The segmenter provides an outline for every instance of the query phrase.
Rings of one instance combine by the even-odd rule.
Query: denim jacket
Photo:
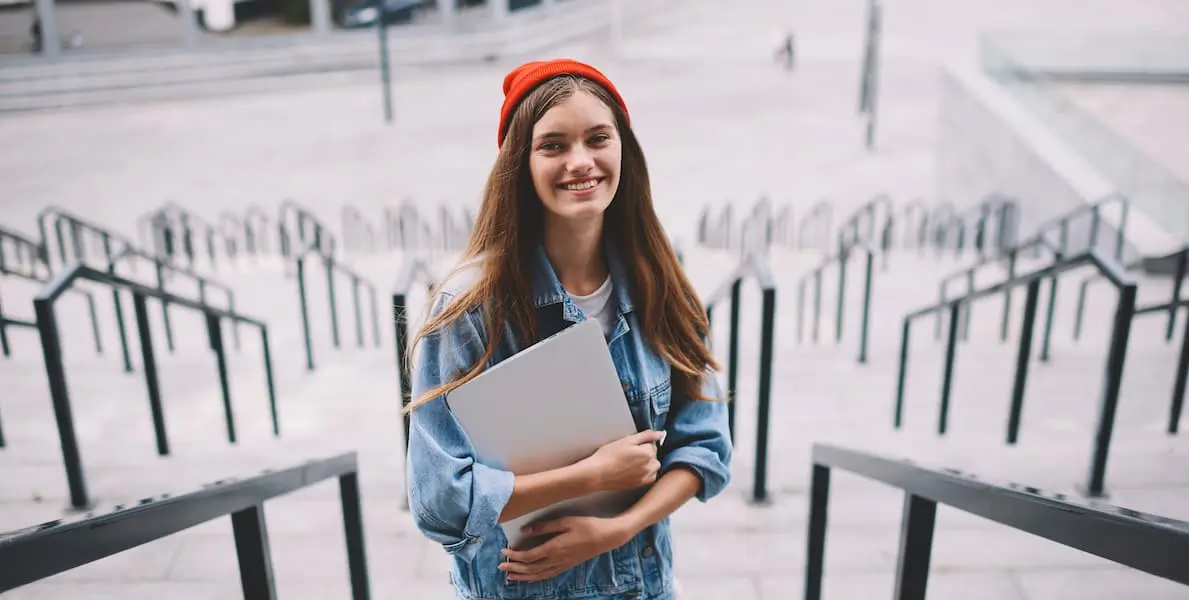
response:
[[[514,474],[476,462],[468,438],[440,396],[412,412],[406,473],[411,512],[418,529],[452,555],[451,581],[458,597],[466,600],[493,599],[541,600],[625,598],[665,600],[672,598],[673,555],[668,517],[641,532],[625,545],[541,582],[512,582],[498,569],[507,540],[497,520],[513,491]],[[728,483],[732,448],[728,432],[726,403],[690,400],[672,416],[671,366],[646,343],[630,297],[630,282],[625,268],[609,246],[608,259],[618,317],[609,339],[609,348],[638,429],[666,430],[667,437],[660,451],[661,475],[679,465],[696,472],[702,483],[696,497],[703,502],[718,494]],[[461,373],[482,356],[489,336],[478,308],[473,310],[450,326],[422,340],[413,361],[411,377],[413,397]],[[563,288],[542,248],[538,248],[532,286],[542,338],[586,318]],[[448,281],[434,299],[431,314],[439,313],[467,284]],[[506,331],[489,367],[517,352],[511,331]],[[703,386],[707,397],[722,398],[715,376],[707,372]]]

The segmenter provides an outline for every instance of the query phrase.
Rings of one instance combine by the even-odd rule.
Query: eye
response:
[[[544,142],[539,146],[539,150],[546,152],[559,152],[562,148],[562,144],[555,142]]]
[[[610,135],[604,133],[600,133],[595,135],[590,138],[589,143],[593,145],[599,145],[604,144],[610,141],[611,139]]]

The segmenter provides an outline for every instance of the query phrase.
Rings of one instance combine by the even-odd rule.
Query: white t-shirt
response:
[[[616,312],[611,301],[613,288],[610,276],[590,295],[582,296],[571,294],[572,298],[587,318],[599,321],[602,327],[605,337],[609,337],[616,320]]]

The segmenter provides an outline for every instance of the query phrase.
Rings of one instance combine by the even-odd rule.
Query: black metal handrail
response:
[[[104,259],[103,268],[112,274],[120,261],[137,258],[150,261],[154,266],[157,290],[164,292],[166,275],[183,275],[198,286],[199,302],[205,302],[207,288],[220,290],[226,294],[229,310],[234,311],[234,293],[228,286],[201,276],[189,269],[158,256],[154,256],[139,248],[133,240],[77,216],[55,206],[48,206],[37,215],[38,228],[44,255],[48,258],[51,254],[46,219],[54,217],[54,231],[60,258],[65,268],[74,262],[87,264],[83,234],[88,233],[100,242]],[[126,372],[131,371],[124,331],[122,312],[117,290],[113,290],[113,302],[121,338]],[[172,352],[175,347],[167,301],[162,308],[167,347]],[[69,229],[71,240],[71,257],[67,253],[63,228],[65,224]],[[239,346],[238,327],[233,327],[234,345]],[[129,261],[130,270],[136,272],[136,261]],[[52,273],[52,263],[47,260],[46,264]]]
[[[1087,501],[1014,483],[998,482],[954,469],[931,468],[906,460],[896,460],[830,445],[814,444],[812,454],[813,465],[808,525],[805,600],[820,600],[825,563],[825,550],[831,469],[839,469],[898,488],[905,492],[894,597],[900,600],[925,600],[938,504],[944,505],[1173,582],[1189,585],[1189,573],[1183,558],[1189,554],[1189,523],[1095,501]]]
[[[747,217],[740,223],[738,245],[736,249],[741,255],[754,251],[767,251],[771,246],[773,241],[775,224],[773,219],[771,202],[765,197],[761,197],[753,206]]]
[[[1165,342],[1171,342],[1174,333],[1177,313],[1176,306],[1180,300],[1185,279],[1189,272],[1189,245],[1176,251],[1160,257],[1142,257],[1126,265],[1129,270],[1139,267],[1152,261],[1177,260],[1172,282],[1173,286],[1171,300],[1165,307],[1167,311],[1167,322],[1165,336]],[[1085,278],[1080,282],[1075,315],[1073,338],[1076,341],[1080,340],[1082,328],[1087,289],[1090,284],[1099,279],[1095,274]],[[1158,311],[1144,311],[1143,314],[1151,314]]]
[[[186,264],[193,268],[197,254],[194,239],[196,231],[205,242],[206,256],[212,269],[218,268],[217,251],[220,240],[229,259],[235,259],[238,254],[238,235],[241,224],[233,214],[225,212],[220,215],[221,225],[215,225],[199,215],[173,202],[168,202],[157,209],[141,216],[138,220],[137,225],[140,247],[152,249],[154,255],[173,261],[179,253],[186,258]],[[228,232],[226,226],[230,215],[232,232]]]
[[[894,202],[887,194],[878,194],[853,211],[840,225],[838,234],[839,244],[856,242],[864,240],[885,253],[891,248],[891,232],[894,225]],[[882,218],[878,214],[882,208]]]
[[[833,210],[832,204],[827,200],[821,200],[813,205],[800,219],[797,226],[796,246],[799,250],[811,246],[819,246],[823,250],[829,249]]]
[[[312,372],[315,368],[305,280],[305,266],[307,257],[316,253],[322,261],[325,271],[328,294],[332,341],[335,349],[341,348],[335,288],[335,271],[344,275],[351,281],[357,340],[358,348],[364,348],[363,320],[360,301],[360,286],[366,287],[370,295],[373,326],[373,336],[375,347],[380,348],[380,332],[379,328],[377,298],[374,284],[353,270],[341,264],[332,256],[321,254],[316,241],[312,241],[304,249],[295,256],[300,307],[304,337],[307,371]]]
[[[197,285],[198,302],[205,305],[208,300],[208,289],[222,292],[227,302],[226,311],[235,312],[235,294],[233,289],[227,285],[196,273],[190,268],[169,262],[160,257],[154,256],[140,249],[127,244],[111,256],[105,268],[109,274],[115,274],[115,269],[121,262],[128,262],[135,271],[135,259],[147,260],[152,263],[156,279],[156,289],[165,293],[165,281],[169,276],[180,275]],[[113,289],[113,299],[125,360],[125,370],[130,373],[132,369],[128,356],[128,350],[124,335],[122,310],[117,291]],[[162,299],[161,308],[167,349],[172,353],[175,349],[175,345],[169,310],[170,300]],[[233,345],[236,350],[240,347],[240,339],[238,321],[232,324]]]
[[[753,481],[752,501],[761,504],[768,503],[767,482],[768,442],[770,425],[770,410],[775,328],[776,285],[766,258],[762,253],[753,252],[744,256],[725,281],[703,299],[708,320],[713,324],[713,310],[723,300],[730,297],[727,390],[730,435],[734,438],[735,426],[735,406],[738,372],[739,323],[742,285],[746,280],[754,280],[762,294],[760,332],[759,369],[757,391],[757,408],[755,474]]]
[[[867,241],[861,240],[841,247],[838,253],[828,256],[814,269],[804,274],[798,282],[797,311],[797,343],[803,342],[805,299],[805,290],[807,281],[812,278],[814,285],[814,307],[812,339],[815,343],[819,341],[822,297],[822,278],[824,270],[836,264],[839,268],[839,282],[835,320],[835,342],[841,342],[842,338],[845,309],[847,264],[851,253],[857,250],[866,254],[864,277],[864,291],[861,318],[860,343],[858,362],[863,365],[867,363],[869,324],[875,251]]]
[[[1020,253],[1031,250],[1034,254],[1047,253],[1056,261],[1070,253],[1069,241],[1071,229],[1075,220],[1087,214],[1092,218],[1088,248],[1096,248],[1102,207],[1117,203],[1123,203],[1121,223],[1117,233],[1114,259],[1116,263],[1121,262],[1125,241],[1124,237],[1127,209],[1126,199],[1112,195],[1093,204],[1079,207],[1069,212],[1049,220],[1038,227],[1036,235],[1022,242],[1003,247],[1003,221],[1009,213],[1001,216],[999,253],[989,254],[981,253],[981,259],[970,267],[947,276],[940,283],[939,296],[944,303],[948,282],[960,277],[966,280],[968,290],[973,288],[975,270],[989,264],[996,264],[1007,261],[1007,278],[1014,277]],[[1039,360],[1045,362],[1050,360],[1051,337],[1058,290],[1058,279],[1054,276],[1049,282],[1046,315]],[[1004,305],[1000,328],[1000,341],[1007,341],[1012,304],[1012,296],[1009,290],[1004,295]],[[1075,320],[1075,340],[1080,332],[1080,325],[1086,280],[1083,281],[1077,316]],[[964,316],[963,339],[968,334],[971,312],[967,306]],[[942,315],[938,312],[935,328],[935,338],[940,339],[942,328]],[[1007,235],[1014,237],[1015,224]]]
[[[930,211],[928,206],[923,200],[917,199],[905,203],[902,208],[903,239],[901,243],[904,248],[910,248],[915,240],[917,247],[923,251],[927,244],[930,220]],[[912,230],[913,216],[919,216],[915,236]]]
[[[366,219],[358,208],[349,204],[344,204],[341,210],[341,233],[343,237],[343,252],[371,253],[376,251],[376,230],[372,223]]]
[[[730,249],[734,224],[734,205],[727,201],[718,213],[717,217],[712,217],[712,210],[710,206],[705,207],[699,219],[697,234],[697,243],[708,248],[719,249]]]
[[[101,271],[80,263],[74,263],[72,267],[56,276],[34,299],[34,306],[53,407],[57,424],[72,505],[76,509],[89,505],[78,444],[76,439],[61,347],[61,340],[54,309],[54,302],[79,279],[86,280],[116,288],[126,289],[132,294],[158,454],[165,457],[169,451],[147,310],[146,297],[200,311],[205,315],[210,347],[215,355],[220,381],[229,442],[235,443],[236,437],[221,326],[221,319],[250,324],[260,329],[267,388],[274,435],[280,436],[267,328],[264,322],[187,298],[179,296],[120,277],[109,271]]]
[[[942,217],[935,214],[932,241],[938,257],[943,255],[952,235],[954,239],[952,248],[956,256],[962,256],[966,250],[966,233],[972,229],[974,240],[972,245],[978,256],[983,257],[1002,254],[1015,245],[1018,236],[1019,218],[1019,203],[1014,199],[998,193],[991,193],[976,204],[960,211],[954,210],[950,204],[946,216]],[[995,239],[993,245],[987,243],[992,221],[995,226]],[[995,248],[995,252],[987,253],[990,247]],[[973,228],[969,226],[973,220]]]
[[[393,317],[400,401],[402,412],[404,443],[407,450],[411,424],[411,415],[405,410],[412,401],[411,377],[408,353],[410,339],[409,320],[409,298],[414,286],[421,282],[425,284],[428,296],[432,297],[434,288],[437,284],[438,278],[433,272],[427,259],[418,255],[411,255],[404,259],[392,290]]]
[[[1120,265],[1092,249],[1079,255],[1059,258],[1050,264],[1030,272],[1016,275],[999,283],[971,291],[961,296],[908,313],[904,318],[894,416],[894,428],[902,427],[904,394],[911,324],[914,319],[945,310],[949,312],[949,326],[939,413],[938,434],[943,436],[947,429],[957,334],[962,307],[978,299],[1009,291],[1014,288],[1027,286],[1027,293],[1007,430],[1007,444],[1015,444],[1018,438],[1041,280],[1087,265],[1093,265],[1120,291],[1105,371],[1102,401],[1086,490],[1088,495],[1099,496],[1103,494],[1106,465],[1115,420],[1128,341],[1135,309],[1137,285]]]
[[[270,217],[264,209],[257,205],[252,205],[245,210],[243,220],[245,249],[249,255],[260,255],[269,251],[268,234]]]
[[[35,283],[45,283],[51,276],[44,246],[25,235],[0,227],[0,277],[12,277]],[[7,331],[8,326],[35,329],[36,325],[33,321],[6,316],[0,305],[0,354],[6,358],[11,357],[11,346]],[[97,354],[103,354],[103,348],[94,296],[86,290],[71,290],[86,298],[92,326],[92,331]],[[6,446],[2,429],[0,429],[0,448]]]
[[[270,469],[248,478],[220,480],[179,495],[164,494],[144,498],[134,504],[116,506],[109,512],[54,520],[16,531],[0,533],[0,588],[0,592],[10,591],[143,545],[222,517],[230,515],[244,598],[276,598],[276,593],[263,504],[267,501],[303,489],[332,478],[338,479],[349,575],[353,600],[366,600],[370,593],[364,539],[357,453],[351,452],[274,471]]]
[[[281,204],[276,222],[280,252],[283,257],[296,259],[296,255],[305,251],[306,247],[313,246],[322,256],[333,257],[337,247],[337,240],[329,226],[310,210],[301,206],[291,199],[284,199]],[[290,234],[290,216],[294,221],[295,234]]]

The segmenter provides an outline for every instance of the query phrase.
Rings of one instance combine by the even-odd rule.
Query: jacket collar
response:
[[[538,243],[535,253],[535,262],[533,286],[534,306],[539,309],[553,304],[562,303],[564,316],[568,320],[576,320],[578,309],[560,282],[542,244]],[[623,315],[634,311],[630,295],[630,277],[615,245],[604,241],[604,251],[613,288],[613,294],[618,306],[618,314]]]

